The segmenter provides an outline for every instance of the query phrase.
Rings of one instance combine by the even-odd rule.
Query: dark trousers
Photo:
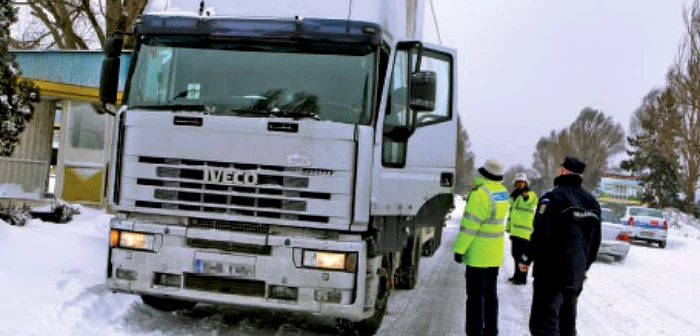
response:
[[[577,304],[581,290],[565,289],[561,289],[560,286],[554,286],[536,278],[534,282],[533,291],[533,297],[529,325],[530,331],[533,336],[576,336],[576,328]]]
[[[498,334],[498,306],[497,285],[498,267],[483,268],[479,268],[467,266],[465,274],[467,291],[466,325],[465,330],[468,336],[494,336]]]
[[[514,271],[513,280],[517,282],[526,283],[527,281],[527,272],[521,272],[518,266],[518,264],[522,262],[522,257],[528,245],[528,241],[522,238],[518,237],[511,237],[511,254],[513,258],[514,262]]]

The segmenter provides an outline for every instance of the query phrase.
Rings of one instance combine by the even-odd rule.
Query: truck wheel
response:
[[[436,229],[434,238],[435,240],[435,250],[438,250],[441,245],[442,240],[443,226],[437,226]]]
[[[658,243],[659,247],[663,249],[664,248],[666,247],[666,241],[661,241],[659,242]]]
[[[336,328],[340,336],[356,336],[375,335],[380,327],[387,310],[389,298],[391,292],[388,285],[388,280],[385,276],[381,278],[375,304],[375,309],[373,314],[370,318],[360,321],[354,322],[343,319],[336,319]]]
[[[161,311],[170,312],[180,310],[188,310],[194,308],[197,303],[189,301],[185,301],[173,299],[157,297],[146,295],[141,295],[142,301],[147,305],[153,308]]]
[[[425,242],[425,243],[422,248],[422,255],[426,257],[432,257],[434,254],[436,250],[436,238],[434,237]]]
[[[420,241],[418,236],[414,236],[404,250],[402,254],[402,261],[401,266],[398,271],[398,275],[396,279],[395,287],[399,289],[405,289],[410,290],[414,289],[418,282],[419,268],[421,249],[419,245],[418,247]]]

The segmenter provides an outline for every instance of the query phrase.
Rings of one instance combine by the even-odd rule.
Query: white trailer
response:
[[[417,284],[421,251],[430,256],[439,246],[444,219],[452,206],[457,132],[457,61],[455,50],[422,42],[424,0],[365,0],[343,1],[313,0],[219,1],[154,0],[129,33],[136,40],[121,102],[116,101],[123,38],[119,35],[107,39],[100,94],[105,110],[116,117],[109,190],[110,206],[116,214],[111,223],[107,284],[112,291],[141,295],[146,304],[164,310],[192,308],[197,302],[257,307],[335,317],[341,334],[373,334],[380,324],[393,288],[413,289]]]

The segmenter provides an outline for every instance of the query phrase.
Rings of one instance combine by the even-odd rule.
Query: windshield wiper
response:
[[[277,108],[270,109],[232,109],[229,111],[233,112],[244,113],[258,115],[266,115],[272,117],[284,117],[296,119],[307,118],[311,118],[317,120],[321,120],[318,114],[314,112],[306,111],[291,111],[281,110]]]

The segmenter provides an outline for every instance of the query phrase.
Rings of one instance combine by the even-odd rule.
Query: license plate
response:
[[[654,232],[646,231],[642,231],[640,235],[644,237],[652,237],[654,236]]]
[[[250,264],[236,263],[230,263],[208,260],[196,259],[195,261],[194,270],[196,273],[209,275],[224,276],[240,278],[254,278],[254,265]]]

